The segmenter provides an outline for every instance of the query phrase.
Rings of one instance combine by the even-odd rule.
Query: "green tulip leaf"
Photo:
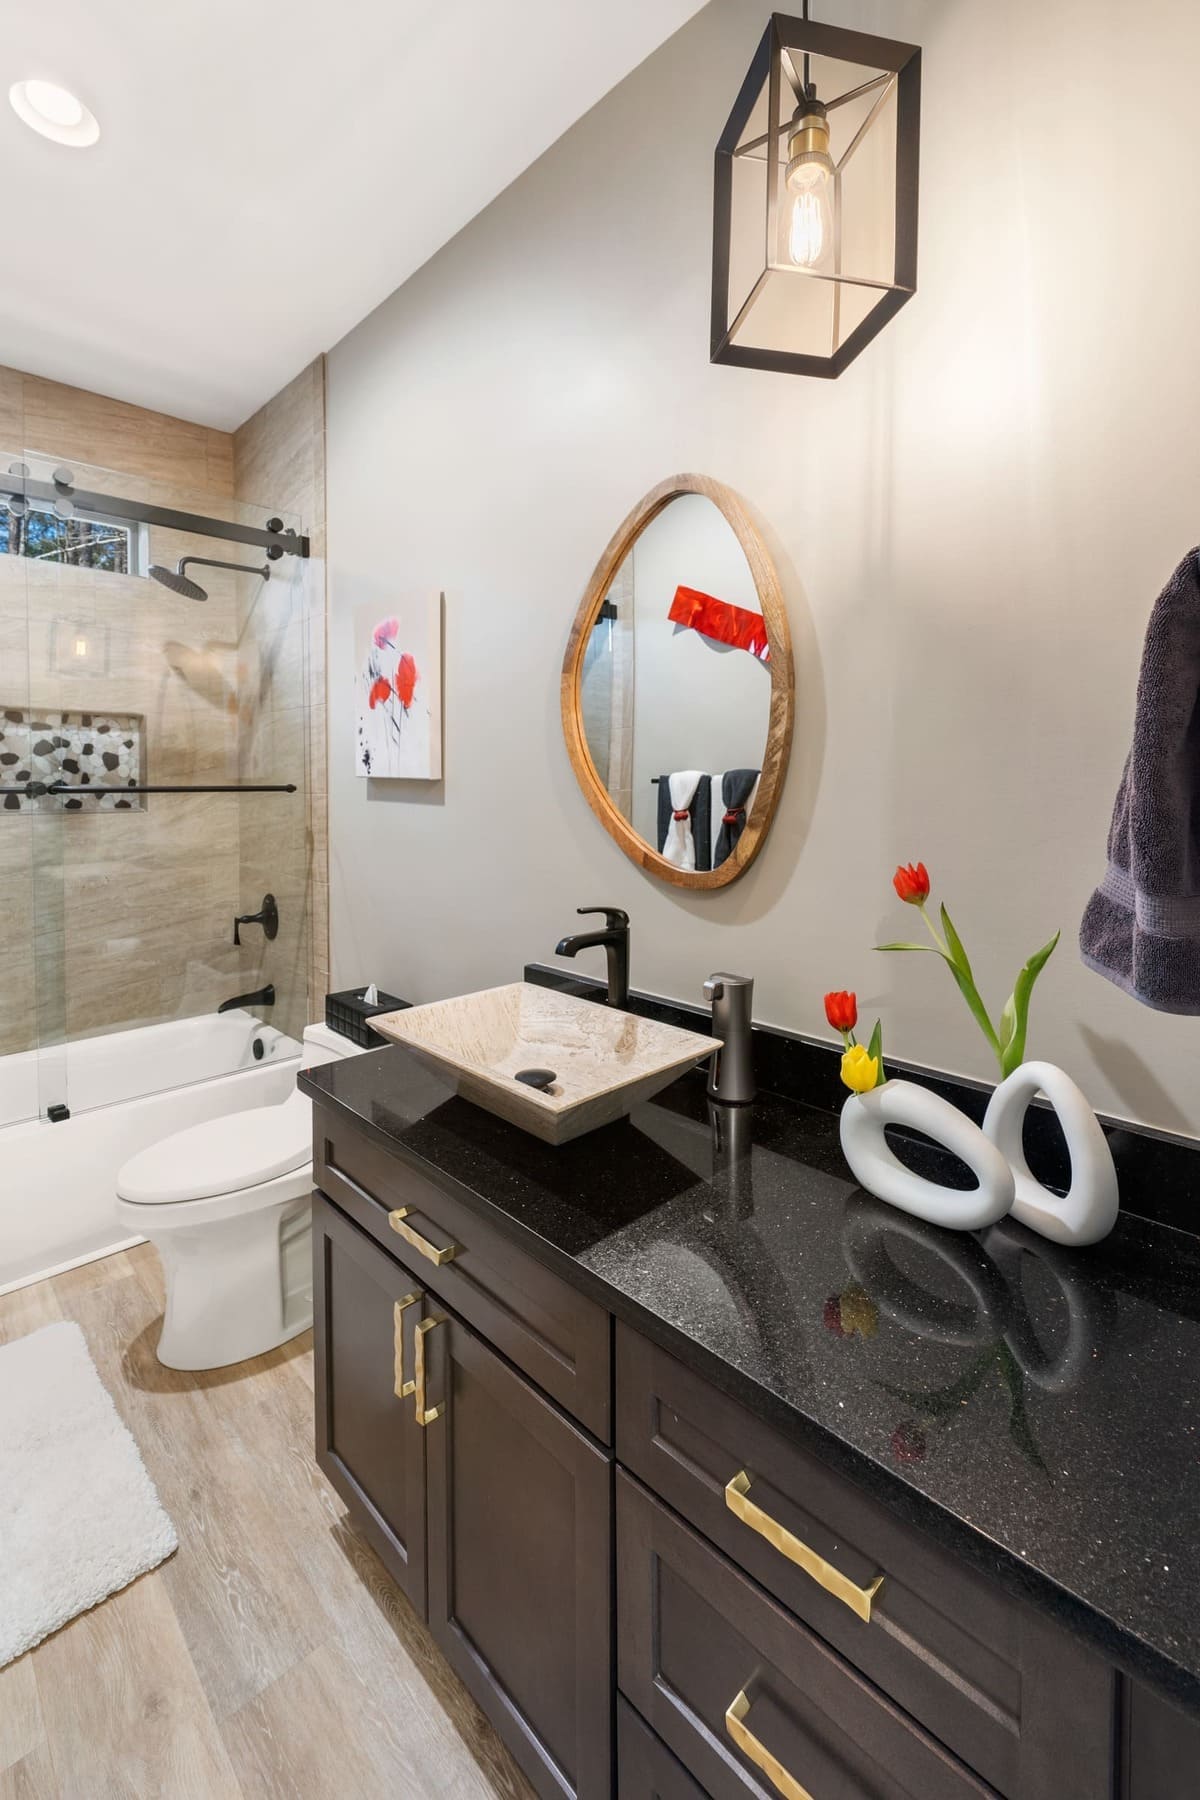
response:
[[[967,954],[944,903],[940,907],[941,921],[953,964],[964,973],[968,980],[973,982],[973,975]]]
[[[931,945],[921,943],[905,942],[896,942],[873,947],[878,951],[882,952],[903,951],[942,954]]]
[[[1013,1039],[1016,1029],[1016,1015],[1014,997],[1010,995],[1004,1006],[1001,1016],[998,1034],[1000,1047],[1002,1054],[1007,1050]]]
[[[1005,1077],[1021,1064],[1024,1058],[1030,1005],[1033,988],[1037,978],[1057,946],[1061,933],[1057,932],[1048,943],[1031,956],[1020,971],[1005,1010],[1006,1015],[1011,1013],[1013,1027],[1007,1043],[1001,1045],[1001,1072]]]
[[[877,1018],[869,1043],[868,1054],[877,1061],[877,1070],[876,1087],[881,1086],[886,1079],[882,1056],[882,1021]]]

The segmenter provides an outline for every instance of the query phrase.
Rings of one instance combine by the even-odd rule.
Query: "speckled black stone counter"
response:
[[[400,1157],[452,1184],[516,1242],[959,1554],[1087,1638],[1120,1665],[1200,1713],[1200,1240],[1129,1216],[1103,1246],[1067,1252],[1009,1223],[969,1237],[920,1224],[856,1191],[841,1159],[834,1115],[767,1096],[741,1111],[710,1106],[701,1074],[690,1074],[627,1120],[555,1149],[474,1107],[398,1047],[311,1070],[300,1084],[313,1099],[344,1112]]]

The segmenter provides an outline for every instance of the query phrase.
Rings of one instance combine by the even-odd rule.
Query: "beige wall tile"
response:
[[[325,585],[324,548],[324,359],[318,359],[234,433],[234,488],[238,498],[290,514],[310,537],[313,552],[302,573],[302,584],[284,583],[282,572],[245,599],[239,627],[240,764],[243,779],[296,779],[304,784],[304,832],[297,834],[289,800],[268,796],[242,802],[240,871],[243,897],[272,890],[280,901],[280,936],[270,945],[255,939],[242,962],[249,987],[273,980],[279,996],[271,1021],[294,1034],[308,1018],[321,1016],[328,982],[328,872],[324,706]]]
[[[24,447],[158,481],[175,483],[193,493],[232,493],[232,441],[227,435],[106,397],[28,375],[23,377]]]
[[[0,366],[0,450],[18,450],[24,447],[24,416],[23,377],[19,372]]]

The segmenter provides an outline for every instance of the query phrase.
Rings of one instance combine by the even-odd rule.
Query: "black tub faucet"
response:
[[[581,949],[604,946],[607,958],[607,1005],[623,1009],[628,1005],[629,991],[630,931],[628,914],[621,909],[609,907],[577,908],[579,915],[603,914],[607,922],[604,929],[564,937],[556,947],[556,955],[573,958]]]
[[[259,990],[232,997],[219,1005],[216,1012],[221,1013],[243,1007],[264,1006],[274,1006],[276,998],[274,984],[268,984]]]

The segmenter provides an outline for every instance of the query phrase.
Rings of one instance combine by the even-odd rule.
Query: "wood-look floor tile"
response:
[[[55,1773],[48,1746],[42,1744],[18,1762],[5,1769],[0,1769],[0,1800],[62,1800],[62,1791]]]
[[[41,1282],[17,1290],[0,1298],[0,1344],[10,1342],[27,1335],[50,1323],[61,1321],[64,1315],[56,1297],[52,1282]]]
[[[231,1800],[240,1790],[209,1709],[166,1587],[151,1573],[70,1623],[34,1651],[42,1717],[62,1800],[108,1800],[108,1796],[154,1796],[156,1800]]]
[[[0,1677],[0,1800],[327,1800],[397,1800],[532,1800],[529,1786],[374,1555],[348,1527],[344,1510],[314,1460],[311,1335],[237,1368],[192,1374],[166,1370],[155,1357],[163,1300],[161,1267],[152,1246],[144,1245],[0,1299],[0,1342],[66,1315],[80,1323],[102,1378],[131,1430],[181,1540],[168,1562],[60,1631]]]
[[[31,1658],[24,1656],[0,1670],[0,1771],[7,1770],[34,1753],[44,1743],[44,1732],[37,1690],[36,1676]]]

